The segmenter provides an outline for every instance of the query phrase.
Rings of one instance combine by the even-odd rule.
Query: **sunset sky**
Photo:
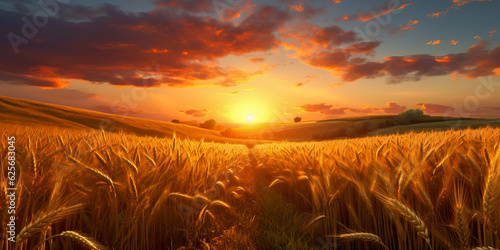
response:
[[[211,118],[223,123],[244,122],[247,116],[253,115],[256,122],[291,122],[296,115],[309,120],[357,115],[398,113],[410,108],[422,108],[425,113],[482,117],[500,117],[500,35],[497,31],[500,27],[500,1],[493,0],[409,1],[383,1],[325,0],[303,1],[282,0],[268,1],[240,0],[143,0],[90,0],[86,1],[54,0],[30,0],[5,0],[0,2],[0,95],[15,97],[105,112],[168,121],[172,119],[204,121]]]

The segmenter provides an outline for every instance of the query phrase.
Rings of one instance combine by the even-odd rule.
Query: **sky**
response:
[[[314,0],[310,1],[282,0],[265,1],[247,0],[95,0],[83,1],[61,0],[2,0],[0,6],[0,95],[27,99],[122,115],[168,121],[174,119],[203,121],[211,118],[223,123],[253,122],[290,122],[298,115],[304,121],[348,116],[394,114],[417,108],[431,115],[447,115],[471,117],[500,117],[500,43],[498,34],[500,2],[496,0],[407,1],[403,0]]]

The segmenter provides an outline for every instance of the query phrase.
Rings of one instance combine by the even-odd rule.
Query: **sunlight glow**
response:
[[[233,121],[240,123],[266,123],[271,121],[271,107],[266,103],[262,101],[250,100],[242,100],[241,102],[236,104],[237,105],[232,105],[231,112],[228,114]]]
[[[254,116],[252,115],[248,115],[247,118],[248,123],[249,122],[253,122],[254,120]]]

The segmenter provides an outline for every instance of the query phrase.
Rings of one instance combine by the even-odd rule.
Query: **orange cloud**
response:
[[[261,63],[265,61],[265,59],[263,58],[254,58],[250,59],[250,62],[255,63]]]
[[[233,20],[239,18],[240,18],[242,13],[247,13],[257,6],[256,4],[249,0],[247,0],[243,2],[243,1],[239,4],[233,5],[232,8],[226,8],[222,13],[221,19],[226,20]]]
[[[442,43],[441,42],[441,40],[432,40],[430,41],[426,44],[435,45]]]
[[[459,7],[472,2],[486,2],[486,1],[490,2],[493,0],[452,0],[453,5],[447,7],[447,9],[443,11],[432,13],[430,13],[426,16],[429,17],[437,18],[442,15],[446,15],[451,9],[458,9],[458,7]]]
[[[292,87],[292,88],[296,88],[300,87],[304,85],[304,83],[296,83],[298,84],[294,84]]]
[[[338,4],[342,2],[342,0],[331,0],[331,2],[336,3]]]
[[[450,43],[450,45],[457,45],[457,43],[461,40],[451,40]]]
[[[402,32],[411,30],[417,28],[414,26],[420,22],[417,20],[412,20],[410,19],[408,23],[405,25],[401,24],[399,29],[392,30],[391,33],[394,34],[394,33],[402,31]]]
[[[479,36],[477,35],[472,38],[475,39],[481,40],[484,39]]]
[[[405,27],[401,26],[401,30],[404,31],[410,30],[415,28],[415,25],[419,23],[419,21],[417,20],[409,20],[409,21]]]
[[[373,18],[377,18],[381,16],[383,16],[392,12],[404,9],[405,8],[408,6],[415,4],[413,3],[407,3],[409,4],[404,4],[397,8],[393,9],[389,9],[381,12],[377,14],[362,14],[358,19],[365,22],[368,21],[372,20]]]
[[[352,21],[356,20],[366,22],[371,20],[375,18],[378,18],[396,11],[402,10],[407,7],[414,4],[414,2],[412,3],[403,4],[398,7],[394,6],[392,1],[388,1],[381,7],[377,7],[372,9],[367,13],[363,13],[351,15],[344,15],[343,17],[335,19],[338,21]]]
[[[492,34],[497,32],[497,29],[495,29],[488,32],[488,33]]]
[[[291,10],[296,10],[294,11],[300,12],[304,11],[304,8],[302,3],[298,4],[300,5],[287,5],[289,6]]]

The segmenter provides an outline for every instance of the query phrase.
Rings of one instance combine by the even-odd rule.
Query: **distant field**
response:
[[[351,122],[339,121],[330,121],[328,122],[306,122],[294,123],[272,124],[248,126],[232,129],[234,138],[262,139],[271,140],[305,141],[312,140],[312,135],[323,132],[328,132],[343,127],[347,127],[351,126]]]
[[[438,121],[399,126],[395,126],[381,129],[370,132],[368,135],[386,135],[399,134],[411,132],[417,132],[440,131],[454,129],[478,128],[485,127],[500,127],[500,119],[464,119],[462,120]]]
[[[345,136],[332,136],[340,129],[356,128],[360,123],[367,123],[369,128],[366,134],[351,136],[357,137],[403,133],[414,131],[424,131],[453,129],[462,129],[470,127],[498,126],[500,119],[487,119],[461,118],[459,122],[454,121],[459,118],[435,116],[425,117],[419,124],[388,126],[383,124],[393,121],[394,115],[359,116],[325,120],[294,123],[258,124],[252,125],[231,125],[231,136],[222,136],[220,131],[203,129],[196,126],[196,121],[185,121],[180,124],[168,122],[121,116],[27,100],[0,96],[0,123],[46,126],[54,126],[64,128],[93,129],[102,129],[109,132],[122,132],[143,136],[154,136],[171,138],[174,133],[180,138],[204,139],[205,141],[258,144],[269,142],[273,140],[282,141],[306,141],[317,140],[319,135],[320,140],[345,138]]]
[[[424,131],[438,131],[450,129],[464,129],[469,127],[476,128],[490,126],[497,127],[500,123],[500,119],[457,118],[453,117],[432,116],[424,117],[419,123],[406,125],[402,125],[392,124],[394,115],[385,115],[383,116],[374,116],[352,117],[315,121],[293,123],[265,124],[248,126],[232,129],[232,137],[237,138],[262,139],[271,140],[300,141],[310,141],[319,135],[326,135],[324,139],[342,139],[346,136],[327,136],[341,129],[354,129],[361,123],[367,123],[368,131],[366,134],[351,136],[354,137],[359,137],[377,135],[387,135],[401,133]],[[385,124],[390,121],[391,125]]]

